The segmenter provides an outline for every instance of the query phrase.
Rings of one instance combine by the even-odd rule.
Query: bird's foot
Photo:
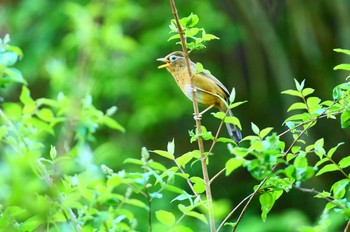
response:
[[[202,114],[198,114],[198,116],[195,112],[193,115],[195,116],[193,117],[195,121],[196,120],[201,120],[202,118]]]

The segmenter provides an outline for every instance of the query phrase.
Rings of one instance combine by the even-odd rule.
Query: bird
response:
[[[233,116],[232,112],[228,107],[228,99],[230,94],[226,87],[215,77],[205,69],[201,70],[197,70],[196,64],[190,60],[189,61],[194,88],[192,88],[191,81],[186,64],[184,53],[180,51],[175,51],[162,58],[158,58],[157,61],[166,63],[157,67],[160,68],[166,68],[171,74],[179,87],[188,99],[189,98],[192,102],[192,92],[195,91],[196,101],[197,102],[208,107],[199,114],[200,118],[203,113],[214,107],[218,108],[221,112],[228,113],[229,116]],[[239,143],[242,138],[242,134],[235,124],[225,123],[230,136],[235,142]]]

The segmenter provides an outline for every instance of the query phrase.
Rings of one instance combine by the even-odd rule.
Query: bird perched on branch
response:
[[[205,112],[213,107],[217,107],[221,111],[230,115],[228,116],[233,116],[232,111],[228,109],[228,105],[227,101],[230,93],[222,83],[215,77],[207,71],[203,70],[199,72],[196,67],[195,63],[189,60],[192,78],[193,78],[194,90],[191,85],[191,81],[186,64],[184,53],[179,51],[175,51],[162,58],[157,59],[157,61],[165,62],[165,64],[159,66],[158,68],[165,68],[171,73],[175,80],[177,84],[185,95],[192,101],[192,92],[195,91],[196,101],[201,104],[208,106],[208,108],[201,112],[200,116]],[[231,138],[238,142],[242,139],[242,135],[240,130],[234,125],[226,122],[227,129],[229,134]]]

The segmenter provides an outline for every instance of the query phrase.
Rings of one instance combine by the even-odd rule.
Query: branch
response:
[[[199,117],[199,111],[198,104],[196,98],[196,93],[191,71],[189,58],[188,51],[186,47],[186,42],[183,31],[181,26],[176,7],[174,0],[169,0],[172,10],[178,29],[179,36],[180,36],[183,53],[184,53],[188,76],[191,80],[192,94],[192,100],[194,109],[196,125],[198,134],[202,134],[201,127],[201,123]],[[202,136],[198,138],[198,143],[201,159],[202,172],[206,190],[206,195],[208,204],[207,204],[209,220],[210,229],[212,232],[216,232],[215,226],[215,222],[212,207],[212,196],[210,186],[210,182],[206,162],[207,158],[204,152],[204,148]]]

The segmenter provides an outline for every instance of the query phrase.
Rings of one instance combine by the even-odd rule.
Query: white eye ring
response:
[[[169,57],[169,60],[172,62],[174,62],[180,57],[173,55]]]

